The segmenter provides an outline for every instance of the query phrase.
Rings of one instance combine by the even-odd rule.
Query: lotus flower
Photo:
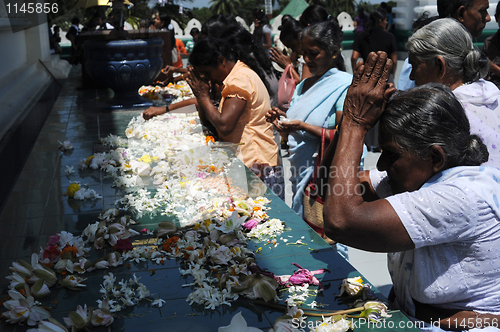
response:
[[[36,281],[39,279],[43,279],[45,283],[48,287],[51,287],[57,283],[57,277],[54,271],[51,269],[45,266],[41,266],[41,268],[34,269],[33,272],[34,277],[32,281]]]
[[[74,271],[74,265],[71,259],[60,259],[56,264],[54,267],[57,270],[66,270],[71,273],[75,272]]]
[[[167,221],[163,221],[158,224],[157,232],[158,230],[158,237],[162,238],[165,237],[172,235],[176,232],[177,232],[177,228],[175,224],[173,222]]]
[[[9,269],[10,272],[14,274],[15,273],[19,275],[24,278],[27,278],[31,276],[33,268],[31,265],[22,260],[18,260],[17,262],[13,262],[11,267]]]
[[[80,289],[87,286],[82,282],[88,279],[87,278],[83,278],[73,275],[68,275],[60,282],[62,286],[67,288],[71,290],[82,290]]]
[[[28,332],[68,332],[68,330],[61,324],[56,320],[50,317],[48,321],[41,321],[39,324],[38,328],[34,329],[30,329],[26,331]]]
[[[26,298],[20,293],[14,290],[9,290],[8,293],[12,299],[4,302],[4,305],[9,311],[4,312],[2,315],[6,318],[6,322],[13,324],[15,324],[26,321],[29,326],[33,326],[44,319],[46,319],[51,316],[46,310],[34,305],[34,298],[29,294]],[[29,290],[26,292],[29,293]]]
[[[74,311],[69,312],[69,317],[64,317],[64,321],[67,326],[71,327],[79,331],[87,328],[91,321],[92,317],[92,312],[88,310],[87,306],[85,304],[83,308],[78,304],[76,312]]]
[[[345,332],[352,328],[351,324],[344,318],[340,316],[330,316],[332,317],[325,318],[321,324],[317,324],[315,330],[312,331],[316,332]]]
[[[236,286],[233,286],[231,290],[235,293],[239,294],[243,294],[252,299],[256,299],[261,298],[267,302],[275,298],[276,294],[276,290],[280,284],[277,281],[270,277],[262,275],[258,273],[255,273],[248,276],[244,275],[240,276],[239,281],[240,284]]]
[[[12,274],[6,277],[6,279],[10,280],[9,289],[18,289],[16,290],[22,289],[25,287],[26,279],[20,275],[16,273],[12,273]]]
[[[38,299],[42,298],[50,293],[49,287],[46,285],[43,279],[39,279],[31,288],[31,295],[32,293],[34,297]]]
[[[243,223],[247,218],[247,216],[239,217],[238,212],[234,211],[233,211],[232,215],[227,219],[219,226],[215,227],[225,233],[233,232],[234,231],[240,229],[240,228]]]
[[[234,316],[233,317],[229,326],[221,327],[219,327],[218,332],[261,332],[263,331],[259,329],[254,327],[248,327],[246,321],[243,317],[241,313],[241,311]]]
[[[104,326],[108,327],[114,322],[114,318],[116,316],[112,314],[109,308],[109,304],[108,300],[103,300],[101,303],[100,308],[93,311],[92,317],[91,319],[92,325],[97,326]]]
[[[252,229],[254,228],[258,225],[260,221],[256,219],[251,219],[247,221],[243,224],[243,228],[244,227],[248,229]]]

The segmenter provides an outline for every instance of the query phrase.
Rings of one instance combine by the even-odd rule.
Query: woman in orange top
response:
[[[227,42],[211,37],[207,37],[196,44],[189,60],[193,67],[189,66],[187,80],[197,100],[199,116],[203,123],[210,123],[215,127],[220,139],[229,142],[242,144],[238,156],[244,163],[280,197],[284,199],[284,184],[282,167],[278,163],[278,147],[274,140],[273,130],[271,124],[267,122],[265,116],[270,108],[270,97],[265,85],[259,76],[245,63],[239,60]],[[209,86],[210,81],[222,86],[222,99],[217,110],[210,99]]]
[[[187,56],[188,54],[185,48],[185,46],[183,42],[179,39],[177,39],[175,38],[175,46],[177,49],[177,61],[173,62],[173,66],[178,68],[182,68],[183,66],[182,56]],[[172,30],[172,34],[173,32],[175,37],[175,35],[175,30]]]

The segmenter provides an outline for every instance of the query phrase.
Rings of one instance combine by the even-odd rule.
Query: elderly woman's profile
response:
[[[500,284],[497,279],[500,268],[500,169],[482,165],[488,158],[488,150],[480,138],[470,133],[469,122],[462,106],[448,87],[437,83],[426,84],[398,94],[388,81],[392,63],[384,52],[370,54],[366,64],[359,64],[348,92],[338,136],[328,149],[335,152],[330,165],[336,169],[357,169],[361,158],[363,141],[367,131],[380,121],[380,144],[383,150],[375,170],[358,173],[344,171],[329,179],[324,209],[325,231],[329,237],[341,243],[368,251],[388,252],[389,268],[393,283],[393,291],[390,297],[395,306],[411,317],[429,323],[439,321],[443,329],[465,329],[458,324],[465,319],[475,323],[471,327],[481,327],[482,323],[500,317]],[[331,188],[344,188],[355,187],[361,190],[345,190],[340,194]]]
[[[454,19],[448,18],[437,20],[428,24],[417,31],[410,37],[406,46],[409,53],[409,59],[413,69],[409,78],[415,80],[416,86],[431,82],[441,83],[449,87],[463,106],[470,123],[472,133],[478,134],[487,146],[489,153],[489,158],[486,165],[500,168],[500,92],[494,84],[483,79],[488,73],[489,63],[487,58],[474,44],[471,36],[464,26]]]

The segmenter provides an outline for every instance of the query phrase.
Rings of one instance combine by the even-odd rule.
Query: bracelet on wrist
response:
[[[166,105],[166,113],[170,112],[169,111],[169,105]]]

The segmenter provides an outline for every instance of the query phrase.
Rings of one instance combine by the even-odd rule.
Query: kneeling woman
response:
[[[494,167],[479,166],[489,159],[487,149],[478,136],[470,134],[470,126],[464,110],[449,88],[441,84],[431,83],[398,94],[387,101],[394,89],[387,82],[392,64],[385,53],[370,54],[366,65],[358,67],[347,95],[335,154],[331,166],[345,170],[329,180],[329,187],[334,189],[327,194],[324,210],[325,232],[331,238],[341,243],[368,251],[388,252],[389,268],[393,283],[393,302],[409,316],[429,323],[439,321],[441,328],[462,329],[460,325],[466,320],[469,328],[500,318],[500,284],[497,279],[500,268],[500,171]],[[361,158],[363,141],[366,133],[380,119],[380,145],[383,151],[377,165],[378,170],[361,173],[345,171],[356,168]]]
[[[196,43],[190,58],[189,76],[187,80],[197,100],[200,119],[205,123],[209,122],[215,127],[221,140],[233,143],[243,143],[238,157],[274,191],[279,197],[284,198],[284,184],[282,167],[278,164],[278,147],[274,140],[273,129],[271,124],[267,122],[265,116],[270,108],[270,97],[265,85],[258,75],[246,64],[238,59],[226,41],[208,37]],[[219,109],[215,108],[210,98],[209,81],[222,87]]]

